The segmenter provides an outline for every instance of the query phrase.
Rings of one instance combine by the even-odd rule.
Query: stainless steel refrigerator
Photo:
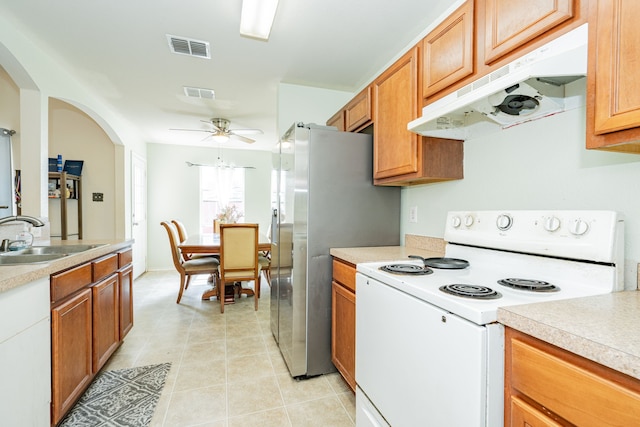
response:
[[[373,148],[371,135],[338,131],[331,127],[295,123],[283,136],[274,155],[274,187],[271,232],[271,329],[292,377],[308,377],[336,371],[331,359],[331,300],[332,260],[329,252],[331,247],[357,247],[398,245],[400,238],[400,188],[373,186],[372,156]]]

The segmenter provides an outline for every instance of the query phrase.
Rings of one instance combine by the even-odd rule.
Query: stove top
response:
[[[357,263],[358,272],[480,325],[496,322],[498,307],[525,304],[603,294],[612,292],[612,285],[615,281],[615,270],[611,266],[556,259],[540,256],[533,256],[447,244],[447,257],[469,260],[470,266],[463,269],[432,269],[432,274],[420,275],[404,275],[385,272],[379,268],[389,264],[414,266],[408,268],[423,269],[423,262],[415,259],[398,260],[390,262]],[[488,288],[487,294],[494,292],[499,295],[489,298],[477,298],[454,295],[440,289],[451,285],[468,290],[476,288]],[[550,284],[555,288],[551,291],[539,292],[526,288],[520,289],[499,284],[506,279],[521,284],[528,284],[534,287]]]
[[[497,321],[498,307],[604,294],[622,289],[624,265],[624,223],[615,211],[476,211],[472,212],[448,212],[444,235],[446,242],[444,258],[425,258],[411,255],[409,259],[357,264],[358,272],[480,325]],[[393,265],[394,273],[387,272],[389,264]],[[420,274],[400,274],[407,271]]]

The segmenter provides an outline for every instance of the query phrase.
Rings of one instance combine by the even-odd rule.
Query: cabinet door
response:
[[[340,131],[345,131],[344,110],[341,110],[338,112],[328,120],[327,119],[326,125],[329,126],[334,126]]]
[[[574,16],[574,0],[486,0],[485,31],[485,63],[489,64],[504,55],[523,45],[556,26],[568,20]]]
[[[346,105],[345,110],[345,127],[347,131],[356,131],[362,127],[370,123],[372,119],[372,91],[371,86],[368,86]]]
[[[355,391],[355,305],[356,299],[355,293],[345,288],[333,280],[332,285],[332,360],[334,364],[351,388]]]
[[[423,51],[423,97],[425,98],[447,87],[473,73],[474,31],[474,5],[473,0],[469,0],[458,9],[424,38],[422,43]]]
[[[511,417],[512,417],[510,425],[512,427],[562,427],[562,425],[556,422],[545,414],[516,397],[511,397]]]
[[[92,378],[92,305],[91,292],[88,288],[74,297],[51,310],[52,350],[52,420],[54,424],[70,409]]]
[[[374,138],[374,178],[379,179],[418,172],[418,151],[419,135],[407,130],[407,124],[419,115],[418,99],[421,92],[418,89],[418,71],[419,51],[415,46],[373,82],[374,94],[374,121],[375,125]]]
[[[119,323],[119,328],[120,332],[119,337],[121,341],[131,329],[133,326],[133,268],[131,264],[118,271],[119,293],[119,312],[120,316]]]
[[[640,81],[638,77],[640,73],[640,52],[638,48],[640,44],[640,3],[618,0],[612,1],[598,1],[596,48],[594,61],[597,65],[595,84],[595,134],[601,134],[626,129],[640,127]]]
[[[514,397],[526,396],[526,401],[535,402],[537,408],[543,408],[548,415],[554,414],[558,421],[565,420],[571,425],[584,426],[626,426],[637,425],[640,414],[640,381],[566,351],[513,330],[507,329],[505,340],[506,371],[507,403]],[[512,413],[510,419],[516,419]],[[513,409],[511,405],[506,410]],[[522,407],[515,410],[522,411]]]
[[[119,309],[118,274],[113,274],[102,281],[91,287],[93,302],[93,373],[98,372],[111,355],[117,348],[120,342],[119,315]]]

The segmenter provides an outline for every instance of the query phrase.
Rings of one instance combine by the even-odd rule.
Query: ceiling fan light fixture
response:
[[[242,9],[240,25],[240,35],[264,40],[268,40],[278,4],[278,0],[243,0],[242,5]]]
[[[219,143],[223,143],[228,141],[229,140],[229,136],[225,134],[216,134],[218,135],[213,135],[211,136],[212,140]]]

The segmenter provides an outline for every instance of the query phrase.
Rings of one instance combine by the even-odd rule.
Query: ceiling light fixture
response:
[[[240,26],[240,35],[264,40],[268,40],[278,4],[278,0],[242,0],[242,10]]]
[[[229,140],[229,136],[224,134],[216,134],[218,135],[213,135],[211,136],[212,140],[219,143],[223,143],[228,141]]]

